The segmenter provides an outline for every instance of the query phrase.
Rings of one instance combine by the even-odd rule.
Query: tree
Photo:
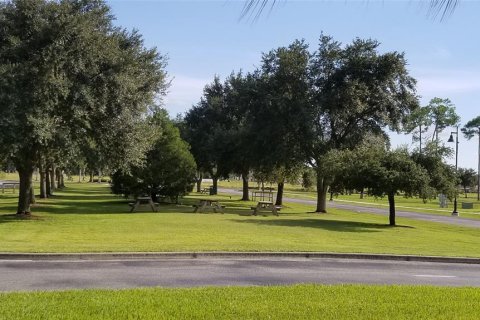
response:
[[[427,107],[429,111],[429,117],[434,127],[434,131],[432,137],[432,141],[436,141],[438,143],[439,139],[439,135],[446,127],[458,125],[460,118],[456,113],[455,108],[451,101],[447,98],[440,98],[436,97],[431,99]]]
[[[325,170],[324,157],[332,150],[353,149],[361,143],[367,135],[379,136],[386,135],[384,131],[385,127],[399,131],[407,116],[419,106],[415,91],[415,80],[409,76],[404,55],[396,52],[380,54],[376,51],[379,45],[378,41],[356,39],[350,44],[344,47],[330,37],[321,35],[319,48],[310,63],[312,99],[305,122],[309,130],[302,140],[303,146],[307,153],[310,164],[317,172],[317,212],[326,212],[326,204],[328,188],[334,178]]]
[[[167,86],[164,73],[165,59],[153,49],[145,49],[140,35],[135,32],[131,33],[112,26],[113,17],[104,2],[97,0],[38,1],[24,0],[0,2],[0,110],[2,117],[0,124],[0,152],[14,162],[20,176],[20,189],[17,213],[29,213],[32,194],[32,174],[35,167],[40,165],[53,166],[64,149],[69,148],[74,140],[92,139],[113,168],[124,167],[131,163],[140,162],[148,146],[148,141],[143,140],[139,122],[158,94],[163,94]]]
[[[264,101],[262,83],[257,72],[244,74],[240,72],[236,74],[232,73],[226,80],[224,84],[225,94],[225,103],[224,114],[227,126],[224,136],[226,142],[222,158],[223,167],[225,177],[229,173],[235,173],[241,175],[242,179],[242,200],[249,201],[249,175],[251,170],[259,160],[260,156],[255,148],[256,142],[259,138],[259,133],[255,131],[252,125],[252,120],[254,112],[261,106]]]
[[[120,170],[114,173],[112,181],[112,192],[119,194],[137,196],[143,194],[150,194],[153,200],[157,202],[157,195],[163,195],[172,198],[177,198],[184,195],[192,190],[196,169],[196,165],[193,157],[189,150],[189,145],[181,139],[179,131],[169,119],[165,110],[159,110],[149,119],[150,129],[150,138],[154,140],[153,148],[147,154],[145,161],[143,165],[134,165],[126,170]]]
[[[468,196],[468,188],[473,187],[476,185],[477,172],[475,172],[475,170],[467,168],[458,168],[458,178],[462,187],[464,188],[465,198],[469,197]]]
[[[189,110],[185,116],[184,121],[184,130],[185,140],[190,144],[192,153],[200,171],[208,173],[212,177],[214,193],[216,194],[217,190],[217,184],[218,178],[227,170],[221,165],[225,164],[221,161],[225,149],[228,145],[225,134],[228,130],[228,122],[226,118],[224,88],[218,76],[215,76],[213,82],[205,87],[203,96],[200,101]]]
[[[478,135],[479,139],[478,154],[478,168],[477,175],[478,173],[477,180],[477,200],[479,200],[480,202],[480,116],[477,117],[469,121],[461,130],[465,137],[470,140],[472,138],[476,135]]]
[[[363,146],[352,152],[347,152],[344,154],[345,172],[344,182],[350,187],[355,188],[359,188],[367,187],[371,195],[379,197],[387,196],[389,204],[389,225],[396,226],[395,197],[399,192],[403,193],[405,197],[410,197],[419,194],[425,194],[430,181],[427,171],[422,167],[414,162],[406,149],[397,149],[392,151],[388,151],[379,146],[375,147],[369,146]],[[352,163],[360,163],[359,167]]]
[[[305,162],[305,154],[302,147],[298,142],[305,133],[305,111],[304,106],[309,103],[308,65],[310,57],[307,44],[303,41],[296,40],[287,47],[280,47],[262,56],[261,79],[263,98],[263,103],[251,110],[252,116],[252,129],[255,133],[253,140],[256,158],[255,166],[259,170],[272,173],[277,177],[278,188],[276,205],[282,205],[283,189],[285,179],[290,176],[295,176]]]
[[[454,167],[445,163],[445,159],[452,155],[452,150],[447,147],[437,145],[436,141],[429,142],[425,145],[425,149],[420,153],[419,150],[415,150],[411,155],[413,161],[427,170],[430,180],[428,187],[424,189],[424,193],[418,195],[425,201],[436,197],[438,193],[444,194],[451,199],[456,195],[458,182],[457,175]]]
[[[424,134],[428,131],[429,127],[432,123],[432,120],[430,114],[431,111],[428,105],[417,109],[406,119],[406,123],[404,124],[404,128],[405,132],[409,133],[413,133],[413,141],[419,141],[419,148],[420,154],[422,151],[422,145],[423,147],[422,138],[422,134]]]

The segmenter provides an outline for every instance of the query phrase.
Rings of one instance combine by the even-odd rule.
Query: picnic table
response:
[[[272,191],[260,190],[253,190],[252,193],[252,199],[253,201],[257,199],[257,198],[262,201],[268,201],[272,202],[274,193]]]
[[[16,181],[12,181],[5,180],[1,181],[0,182],[0,188],[2,189],[2,193],[5,193],[5,189],[12,189],[12,193],[15,193],[15,188],[19,188],[20,184],[20,183]]]
[[[216,213],[217,213],[217,209],[220,213],[224,213],[223,209],[226,207],[220,204],[218,200],[212,199],[199,199],[198,203],[193,205],[194,209],[193,213],[194,212],[203,212],[206,210],[211,209]]]
[[[250,208],[253,210],[253,215],[256,215],[261,212],[270,212],[277,216],[278,216],[278,212],[281,208],[281,206],[277,206],[271,201],[260,201],[256,204],[258,205]]]
[[[128,204],[132,207],[130,211],[130,212],[134,212],[142,205],[149,205],[153,212],[156,212],[157,210],[156,205],[157,207],[158,203],[154,203],[151,197],[149,196],[140,196],[142,197],[137,197],[135,202]]]

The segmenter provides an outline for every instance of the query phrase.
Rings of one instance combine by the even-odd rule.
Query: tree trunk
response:
[[[246,174],[242,174],[242,196],[241,200],[244,201],[249,201],[249,188],[248,173]]]
[[[35,204],[36,203],[34,187],[33,178],[33,173],[32,175],[32,180],[30,186],[30,202],[31,204]]]
[[[60,190],[61,189],[64,187],[63,182],[63,170],[62,170],[58,168],[57,167],[56,174],[57,182],[57,186]]]
[[[45,167],[44,167],[41,163],[39,167],[40,183],[40,198],[43,199],[47,198],[46,181]]]
[[[152,199],[153,202],[159,202],[158,199],[157,192],[155,191],[151,191],[150,195]]]
[[[331,189],[330,192],[330,197],[329,201],[333,201],[333,197],[334,193]]]
[[[218,177],[216,176],[212,176],[213,186],[213,194],[216,195],[217,195],[218,189]]]
[[[360,199],[364,199],[364,190],[362,187],[360,194]]]
[[[465,198],[468,198],[467,189],[465,186],[464,189]]]
[[[200,193],[201,191],[201,186],[203,178],[203,175],[199,173],[198,178],[196,180],[196,185],[197,193]]]
[[[17,168],[19,174],[20,184],[18,205],[17,210],[17,214],[25,214],[29,215],[31,212],[31,204],[32,196],[31,194],[32,190],[33,176],[34,166],[28,166],[25,168]]]
[[[90,171],[89,174],[89,182],[92,183],[93,183],[93,171]]]
[[[48,166],[45,173],[46,192],[47,197],[51,196],[52,195],[51,184],[50,179],[51,177]]]
[[[277,196],[276,200],[275,205],[280,206],[282,205],[283,199],[284,184],[284,180],[282,180],[282,181],[278,183],[278,189]]]
[[[324,178],[317,168],[317,205],[316,212],[321,213],[327,213],[326,207],[327,199],[327,195],[329,187],[326,181],[325,176]]]
[[[389,210],[389,222],[390,226],[394,226],[396,225],[395,218],[395,201],[394,197],[395,195],[394,193],[390,193],[388,194]]]
[[[60,177],[61,187],[64,188],[65,188],[64,177],[64,170],[61,170],[61,176],[60,174],[61,179]]]
[[[79,168],[79,172],[78,183],[81,183],[82,174],[82,170],[83,169]]]
[[[56,190],[58,186],[57,184],[56,175],[56,167],[53,163],[51,166],[51,172],[50,170],[51,178],[50,176],[51,190],[52,192]]]

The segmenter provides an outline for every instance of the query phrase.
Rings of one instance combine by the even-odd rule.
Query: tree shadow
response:
[[[329,231],[344,232],[379,232],[394,228],[415,228],[408,226],[391,226],[387,224],[368,223],[364,222],[350,221],[326,220],[316,219],[279,219],[271,220],[250,219],[246,220],[232,220],[241,223],[250,223],[260,225],[268,226],[291,227],[300,227],[307,228],[324,229]]]
[[[46,219],[44,217],[32,214],[33,215],[27,215],[9,214],[0,214],[0,224],[5,223],[15,222],[24,221],[29,221],[42,220]]]

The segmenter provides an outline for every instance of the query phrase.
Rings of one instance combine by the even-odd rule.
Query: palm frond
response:
[[[248,19],[258,20],[264,10],[267,6],[270,1],[271,4],[270,9],[272,9],[275,5],[277,1],[278,0],[246,0],[240,17],[240,20],[244,19],[248,17]]]
[[[262,13],[269,3],[271,3],[270,10],[274,7],[278,0],[245,0],[245,3],[241,13],[240,20],[244,19],[248,17],[249,19],[258,20]],[[455,9],[459,4],[460,0],[427,0],[430,1],[429,8],[429,15],[435,18],[440,17],[441,20],[443,20],[453,13]]]
[[[440,19],[443,20],[453,13],[455,9],[458,5],[459,4],[459,0],[430,0],[430,5],[429,14],[435,18],[440,16]]]

